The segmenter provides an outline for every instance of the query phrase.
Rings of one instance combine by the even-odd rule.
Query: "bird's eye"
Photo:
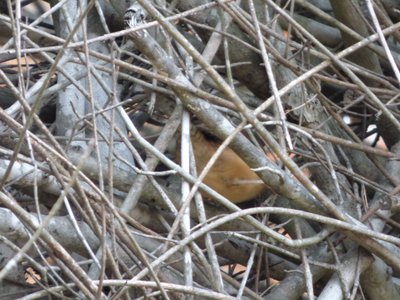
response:
[[[141,7],[136,4],[134,4],[126,10],[126,12],[124,16],[124,20],[127,27],[132,27],[142,23],[144,23],[145,20],[147,15],[145,10]]]

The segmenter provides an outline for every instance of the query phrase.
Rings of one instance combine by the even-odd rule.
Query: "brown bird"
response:
[[[203,182],[204,183],[234,203],[244,202],[254,198],[267,188],[254,171],[230,148],[226,148],[219,157],[206,176]],[[221,144],[217,141],[204,135],[198,128],[191,127],[191,140],[196,163],[196,167],[198,174],[202,171],[212,156]],[[201,192],[203,196],[210,198],[210,195]],[[180,151],[179,146],[177,151]]]

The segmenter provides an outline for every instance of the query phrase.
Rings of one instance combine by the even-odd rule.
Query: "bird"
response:
[[[267,188],[258,176],[231,148],[227,147],[218,158],[205,177],[203,183],[234,203],[242,203],[253,199]],[[192,126],[190,132],[192,147],[196,164],[196,168],[198,175],[203,170],[208,162],[219,147],[221,143],[215,139],[205,134],[195,126]],[[202,191],[201,194],[208,199],[212,199],[212,196]],[[179,153],[180,149],[178,144],[177,150]]]

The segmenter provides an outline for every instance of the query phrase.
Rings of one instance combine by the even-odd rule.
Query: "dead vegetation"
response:
[[[112,0],[7,1],[0,2],[0,265],[0,299],[86,298],[91,299],[305,299],[399,299],[400,253],[398,202],[400,164],[399,79],[399,9],[397,1],[231,0],[153,0],[122,1]]]

